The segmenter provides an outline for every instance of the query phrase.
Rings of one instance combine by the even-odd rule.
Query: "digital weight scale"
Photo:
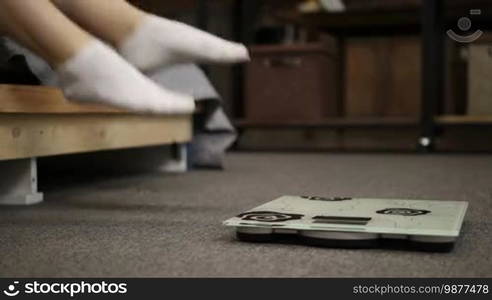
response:
[[[458,237],[468,205],[468,202],[450,201],[410,200],[388,199],[371,199],[340,197],[290,196],[284,196],[236,216],[224,222],[224,225],[235,228],[239,240],[253,242],[282,242],[286,241],[304,243],[310,245],[343,248],[373,248],[378,247],[387,248],[408,248],[417,250],[446,252],[452,249]]]

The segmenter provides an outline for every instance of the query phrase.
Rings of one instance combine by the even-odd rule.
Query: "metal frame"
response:
[[[443,102],[444,96],[445,66],[445,42],[444,38],[445,30],[445,20],[443,0],[427,0],[422,2],[422,43],[423,47],[422,64],[422,102],[421,125],[421,136],[418,142],[418,146],[419,150],[426,152],[434,150],[436,134],[437,136],[435,117],[439,112],[439,108]]]

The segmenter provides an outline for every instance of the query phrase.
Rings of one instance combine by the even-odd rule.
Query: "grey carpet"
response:
[[[76,276],[90,277],[177,276],[235,276],[314,276],[346,277],[351,276],[402,276],[417,277],[438,276],[449,277],[492,276],[492,264],[490,258],[492,251],[492,156],[439,155],[423,156],[414,155],[352,154],[229,154],[226,171],[196,171],[182,175],[150,174],[81,181],[75,184],[58,183],[47,187],[46,202],[34,207],[0,207],[0,274],[7,277]],[[382,250],[346,250],[313,248],[304,246],[242,243],[235,240],[231,231],[221,226],[221,221],[244,210],[256,206],[283,194],[343,195],[365,197],[389,197],[461,200],[471,201],[462,235],[452,253],[445,254]]]

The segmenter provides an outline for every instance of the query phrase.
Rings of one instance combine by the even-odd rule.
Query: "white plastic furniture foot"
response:
[[[161,171],[173,173],[183,173],[188,171],[188,163],[187,144],[177,144],[172,146],[172,158],[164,163],[160,168]]]
[[[31,158],[25,159],[0,161],[0,205],[32,205],[43,201],[43,194],[38,192],[37,164],[35,158]]]

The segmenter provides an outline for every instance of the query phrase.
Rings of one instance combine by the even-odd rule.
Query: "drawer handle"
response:
[[[293,68],[300,67],[302,63],[302,59],[300,58],[269,58],[264,60],[264,64],[266,67],[273,68],[279,68],[283,67],[288,68]]]

